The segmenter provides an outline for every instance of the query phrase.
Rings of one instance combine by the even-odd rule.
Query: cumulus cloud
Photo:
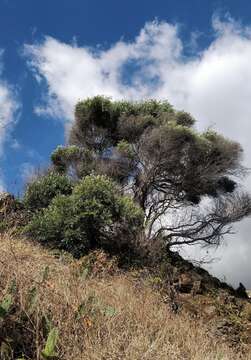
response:
[[[43,42],[25,46],[25,52],[29,66],[32,70],[38,82],[46,85],[46,90],[43,95],[42,103],[35,109],[40,114],[46,113],[56,117],[60,117],[66,121],[72,120],[75,103],[80,99],[98,94],[106,95],[116,99],[121,98],[135,99],[149,98],[168,99],[176,108],[188,110],[198,121],[197,125],[200,130],[212,126],[227,136],[240,142],[245,150],[244,162],[249,168],[251,164],[251,143],[250,138],[251,122],[251,69],[250,65],[251,53],[251,28],[245,27],[229,18],[225,23],[214,17],[212,24],[214,36],[209,46],[191,57],[186,56],[185,47],[179,32],[179,27],[165,22],[148,22],[132,42],[119,41],[107,49],[82,47],[63,43],[51,37],[46,37]],[[251,280],[243,275],[250,273],[251,267],[247,254],[251,252],[248,230],[251,224],[247,221],[242,223],[238,228],[238,234],[229,240],[232,246],[224,247],[216,254],[222,257],[221,261],[214,265],[213,271],[226,275],[228,280],[235,282],[243,278],[251,288]],[[251,192],[251,182],[250,177],[247,181],[247,187]],[[191,45],[194,49],[194,40]]]
[[[144,97],[149,97],[152,93],[152,82],[156,81],[155,87],[159,81],[156,76],[154,66],[155,62],[170,64],[178,58],[181,51],[182,45],[177,36],[177,28],[165,23],[147,23],[133,43],[127,43],[120,41],[113,45],[110,49],[102,50],[74,46],[60,42],[53,38],[47,36],[42,44],[26,45],[24,51],[28,59],[28,63],[39,83],[46,81],[47,91],[44,95],[44,104],[36,108],[37,113],[47,113],[53,116],[71,119],[74,106],[79,99],[100,94],[110,96],[116,99],[121,98],[138,99]],[[134,73],[129,76],[128,81],[128,73]]]

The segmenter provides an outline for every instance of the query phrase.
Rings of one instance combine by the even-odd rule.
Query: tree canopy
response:
[[[153,241],[161,238],[167,246],[200,243],[208,245],[219,245],[223,235],[231,231],[231,224],[251,214],[251,203],[249,195],[241,191],[238,182],[245,175],[246,171],[242,164],[243,151],[239,143],[226,138],[212,129],[200,133],[194,128],[195,120],[190,114],[183,111],[177,111],[166,101],[149,100],[140,102],[114,101],[102,96],[97,96],[77,103],[74,121],[70,132],[68,146],[59,147],[54,151],[51,157],[55,170],[64,174],[69,174],[76,179],[80,179],[90,174],[104,175],[112,179],[123,192],[131,197],[141,208],[144,213],[144,236],[147,241]]]

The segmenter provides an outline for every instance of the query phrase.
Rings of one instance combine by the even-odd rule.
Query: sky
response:
[[[26,179],[37,169],[48,166],[50,154],[56,146],[65,143],[68,129],[73,119],[74,106],[78,100],[99,94],[106,95],[114,99],[124,98],[134,100],[150,98],[166,99],[178,109],[190,112],[197,120],[197,129],[214,128],[228,137],[240,142],[244,149],[244,164],[251,169],[251,143],[250,139],[251,125],[251,2],[247,0],[207,0],[154,0],[101,1],[95,0],[0,0],[0,189],[21,196]],[[217,258],[214,262],[205,266],[214,274],[234,285],[242,281],[247,288],[251,288],[251,263],[250,218],[235,226],[236,234],[228,238],[220,249],[204,253],[202,257]],[[198,248],[183,250],[186,257],[199,259],[202,255]],[[244,185],[251,193],[251,176],[244,181]]]

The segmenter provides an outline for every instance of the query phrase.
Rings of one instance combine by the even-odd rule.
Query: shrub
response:
[[[48,174],[37,178],[28,185],[23,200],[26,207],[32,210],[38,210],[47,207],[55,196],[62,194],[67,195],[71,194],[72,190],[72,184],[68,177],[64,175],[61,175],[55,172],[49,172]]]
[[[90,175],[84,178],[74,189],[71,196],[60,195],[54,198],[48,208],[36,214],[30,223],[26,228],[26,232],[39,241],[47,245],[69,251],[77,257],[87,253],[90,248],[104,247],[109,250],[115,250],[130,246],[137,233],[141,229],[143,222],[143,214],[141,209],[135,204],[131,198],[121,195],[115,183],[107,177]]]

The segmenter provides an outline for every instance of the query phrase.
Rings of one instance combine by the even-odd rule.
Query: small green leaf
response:
[[[52,320],[51,319],[51,315],[43,314],[42,319],[42,324],[44,332],[45,335],[46,333],[46,335],[52,330],[53,326]]]
[[[54,327],[49,333],[47,339],[45,347],[43,351],[42,352],[42,356],[45,358],[43,359],[48,359],[55,358],[56,356],[56,345],[58,340],[59,332],[58,334],[58,329]]]
[[[7,294],[3,299],[0,305],[0,318],[4,318],[7,314],[13,302],[12,297],[10,294]]]

